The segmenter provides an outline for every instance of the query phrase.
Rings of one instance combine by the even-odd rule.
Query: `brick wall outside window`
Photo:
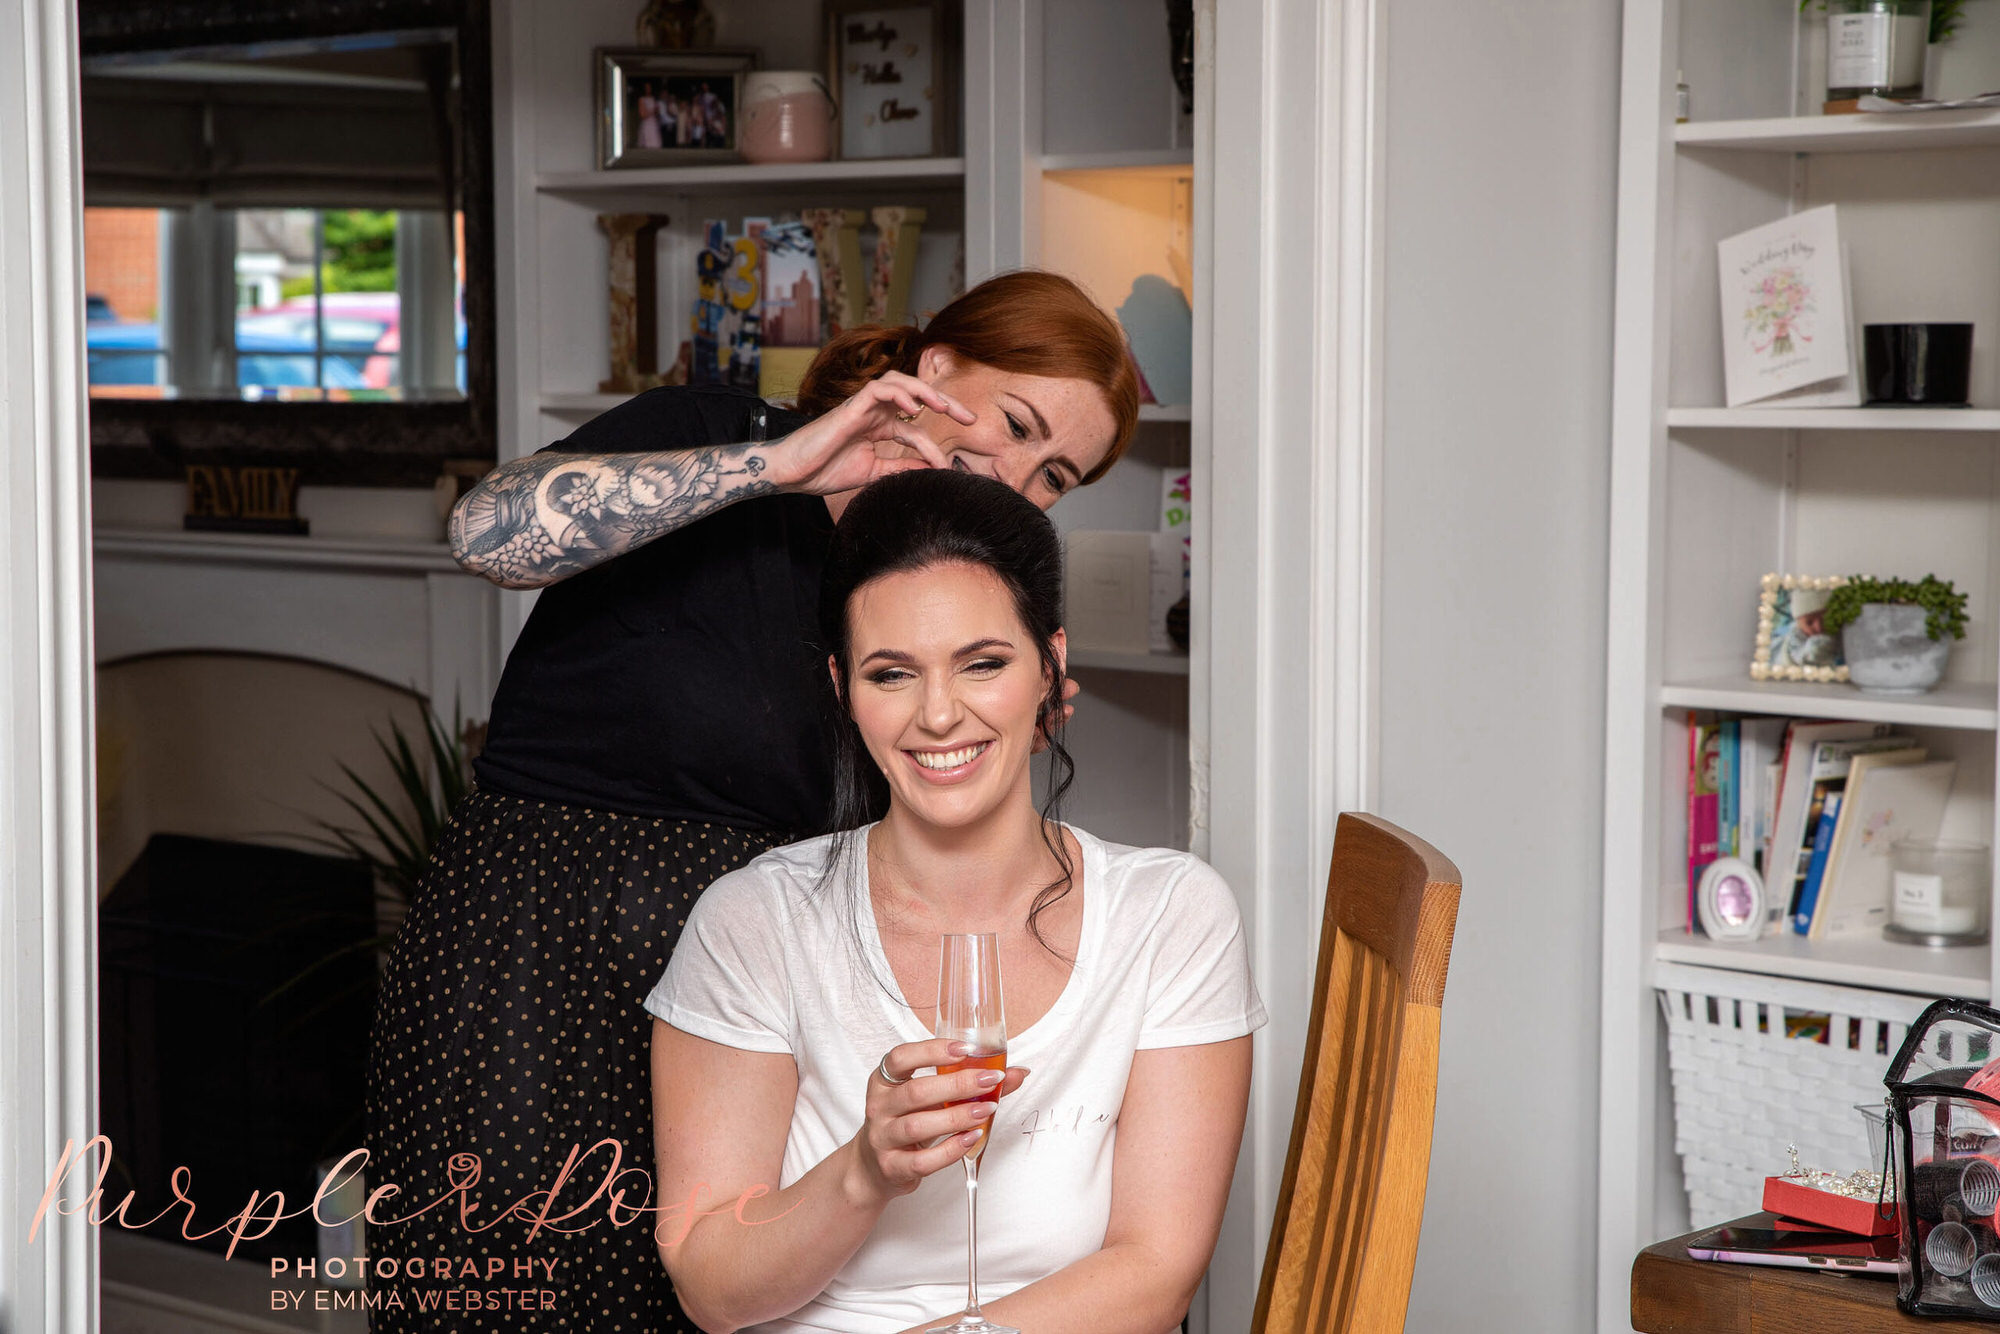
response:
[[[104,296],[122,321],[155,321],[159,315],[159,282],[160,210],[137,208],[86,208],[84,223],[84,266],[87,292]]]

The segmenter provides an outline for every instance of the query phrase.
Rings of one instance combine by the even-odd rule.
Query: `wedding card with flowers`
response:
[[[1784,397],[1769,406],[1834,406],[1860,403],[1852,326],[1850,285],[1834,205],[1805,211],[1719,241],[1718,249],[1726,403],[1732,407]]]

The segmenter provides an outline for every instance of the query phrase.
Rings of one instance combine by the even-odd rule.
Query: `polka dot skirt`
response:
[[[479,791],[464,800],[445,830],[383,974],[370,1046],[367,1097],[368,1188],[394,1183],[402,1193],[377,1205],[376,1217],[401,1219],[368,1229],[375,1330],[645,1332],[695,1330],[680,1312],[652,1236],[653,1214],[614,1227],[609,1202],[613,1190],[652,1206],[651,1021],[641,1003],[663,971],[694,900],[710,882],[785,839],[720,826],[619,815]],[[573,1148],[580,1156],[546,1210],[539,1195],[555,1182]],[[620,1179],[610,1182],[613,1160],[607,1138],[618,1145]],[[552,1221],[530,1240],[527,1232],[538,1213]],[[529,1196],[526,1218],[500,1216]],[[477,1155],[477,1180],[461,1188],[470,1165]]]

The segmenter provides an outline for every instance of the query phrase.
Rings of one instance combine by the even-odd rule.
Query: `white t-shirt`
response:
[[[1251,1033],[1267,1018],[1251,978],[1237,904],[1220,875],[1192,854],[1109,844],[1071,826],[1081,850],[1082,924],[1074,969],[1055,1005],[1026,1030],[1010,1034],[1007,1063],[1032,1070],[1023,1088],[1001,1100],[982,1161],[979,1186],[981,1302],[995,1299],[1101,1249],[1109,1218],[1116,1125],[1134,1050],[1212,1043]],[[697,901],[665,974],[647,998],[646,1010],[685,1032],[740,1049],[793,1054],[800,1083],[778,1187],[788,1186],[854,1136],[863,1122],[867,1081],[890,1046],[931,1037],[898,998],[866,890],[864,829],[846,862],[854,869],[816,891],[832,840],[821,838],[774,850],[716,881]],[[788,1317],[754,1327],[764,1334],[816,1331],[885,1334],[964,1308],[966,1212],[963,1173],[955,1164],[889,1204],[869,1238],[818,1297]]]

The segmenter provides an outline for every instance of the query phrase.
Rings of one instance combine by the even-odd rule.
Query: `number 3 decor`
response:
[[[827,0],[830,83],[839,101],[840,157],[851,159],[948,156],[956,151],[955,41],[950,16],[957,7],[934,0],[898,4],[872,0]]]

